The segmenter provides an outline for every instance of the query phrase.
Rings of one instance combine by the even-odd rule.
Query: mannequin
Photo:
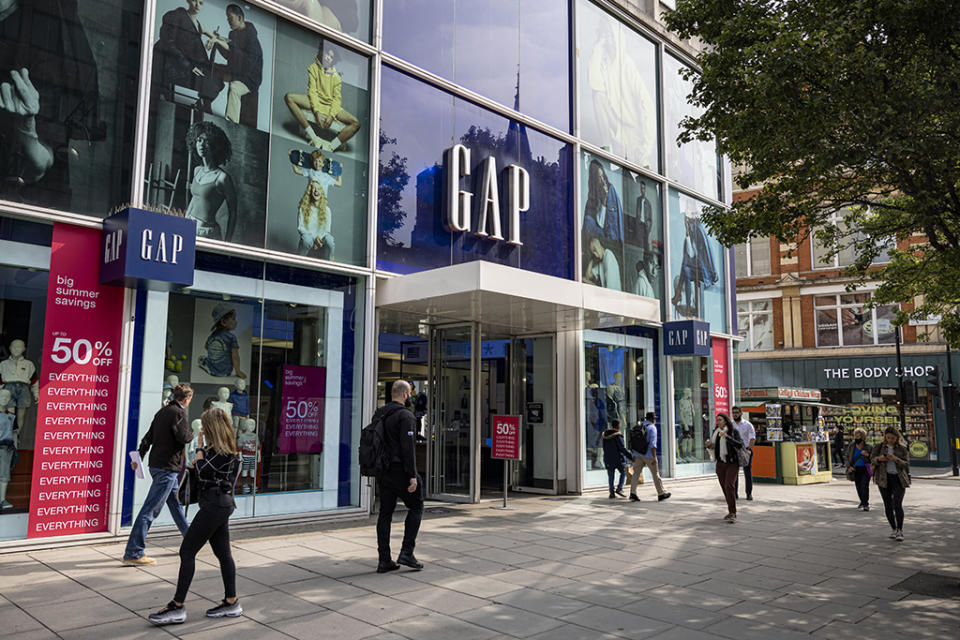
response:
[[[250,418],[243,418],[240,422],[240,433],[237,442],[241,454],[242,466],[240,479],[241,487],[241,493],[253,493],[256,483],[256,468],[261,456],[261,450],[256,431],[256,421]]]
[[[233,423],[235,428],[240,427],[240,420],[249,416],[249,395],[246,390],[246,380],[242,378],[236,378],[234,385],[234,390],[229,393],[228,400],[233,406]]]
[[[198,446],[198,442],[199,434],[202,428],[202,422],[200,419],[196,419],[191,422],[191,428],[194,436],[193,440],[186,445],[186,460],[191,463],[195,457]]]
[[[230,395],[230,390],[226,387],[220,387],[217,391],[218,400],[211,403],[211,408],[218,408],[223,410],[232,422],[232,417],[233,403],[229,402],[228,399]]]
[[[3,388],[0,392],[0,511],[14,506],[6,500],[7,486],[11,479],[11,471],[17,455],[18,441],[18,431],[14,414],[7,411],[12,399],[11,393]]]
[[[692,391],[688,388],[684,388],[678,401],[677,408],[677,417],[682,429],[684,437],[681,447],[681,454],[684,459],[692,459],[694,455],[694,431],[693,427],[694,421],[694,409],[692,399]]]
[[[179,377],[176,375],[170,375],[165,379],[163,386],[162,400],[164,406],[169,403],[169,400],[172,395],[172,391],[179,383]]]
[[[19,339],[14,339],[9,346],[10,357],[0,363],[0,381],[4,389],[8,390],[11,396],[11,407],[15,407],[17,424],[22,428],[25,424],[27,409],[39,400],[39,386],[35,365],[24,357],[25,343]]]

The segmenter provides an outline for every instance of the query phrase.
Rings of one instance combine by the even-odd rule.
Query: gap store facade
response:
[[[39,96],[37,113],[1,113],[0,270],[0,548],[126,535],[150,484],[132,471],[127,460],[174,385],[186,381],[195,388],[190,420],[212,405],[232,414],[246,465],[238,492],[237,524],[365,514],[373,497],[355,462],[360,430],[397,378],[411,380],[417,392],[420,469],[431,497],[470,502],[503,485],[503,463],[490,457],[491,419],[497,415],[520,415],[521,459],[510,467],[509,483],[515,490],[563,494],[606,485],[600,435],[615,418],[628,428],[650,410],[659,416],[663,476],[679,477],[713,472],[704,446],[715,411],[727,409],[735,321],[729,252],[708,235],[698,219],[701,206],[729,202],[729,168],[710,143],[675,144],[690,85],[679,74],[691,61],[684,47],[661,38],[654,18],[631,15],[616,3],[573,0],[226,2],[35,0],[0,19],[3,82],[27,69]]]

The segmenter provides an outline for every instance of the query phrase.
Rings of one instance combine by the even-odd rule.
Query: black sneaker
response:
[[[753,499],[752,495],[747,495],[746,498],[746,500],[751,501],[753,501]]]
[[[614,492],[621,497],[626,497],[626,496],[623,491],[623,489],[618,489]]]
[[[228,603],[225,598],[220,604],[206,611],[206,616],[211,618],[228,617],[236,617],[241,615],[243,611],[238,599],[232,603]]]
[[[160,626],[175,624],[182,624],[186,619],[186,611],[183,605],[177,606],[172,600],[161,610],[148,616],[148,620],[155,625]]]
[[[379,561],[377,568],[377,573],[385,573],[399,569],[400,565],[396,563],[391,560],[386,560],[384,561]]]
[[[672,494],[668,492],[663,493],[658,496],[658,501],[662,501],[667,499],[671,497]]]
[[[864,505],[863,510],[863,511],[867,512],[871,510],[870,509],[869,505]]]
[[[424,565],[417,560],[412,552],[401,552],[397,559],[397,563],[408,567],[417,570],[423,569]]]
[[[632,493],[631,493],[629,497],[630,501],[637,502],[641,501],[640,500],[640,499],[636,494]]]
[[[615,493],[614,492],[610,492],[609,495],[609,499],[614,499],[617,497]]]

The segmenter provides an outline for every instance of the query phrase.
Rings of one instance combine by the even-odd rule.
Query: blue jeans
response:
[[[153,479],[151,486],[135,521],[128,540],[124,554],[124,558],[139,558],[144,555],[145,539],[151,525],[166,503],[181,534],[185,534],[189,526],[182,508],[178,500],[178,473],[170,470],[149,467],[149,471]]]
[[[615,472],[619,471],[619,481],[615,490],[622,490],[625,482],[625,471],[624,466],[622,463],[617,467],[613,467],[609,466],[606,468],[608,476],[609,490],[612,494],[614,491],[614,480]]]

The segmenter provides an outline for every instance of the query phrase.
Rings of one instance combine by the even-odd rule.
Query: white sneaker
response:
[[[899,529],[896,533],[895,537],[896,541],[901,542],[904,540],[904,536],[900,530]]]
[[[889,536],[890,539],[896,539],[899,532],[895,529],[893,530],[892,530],[890,535]]]

